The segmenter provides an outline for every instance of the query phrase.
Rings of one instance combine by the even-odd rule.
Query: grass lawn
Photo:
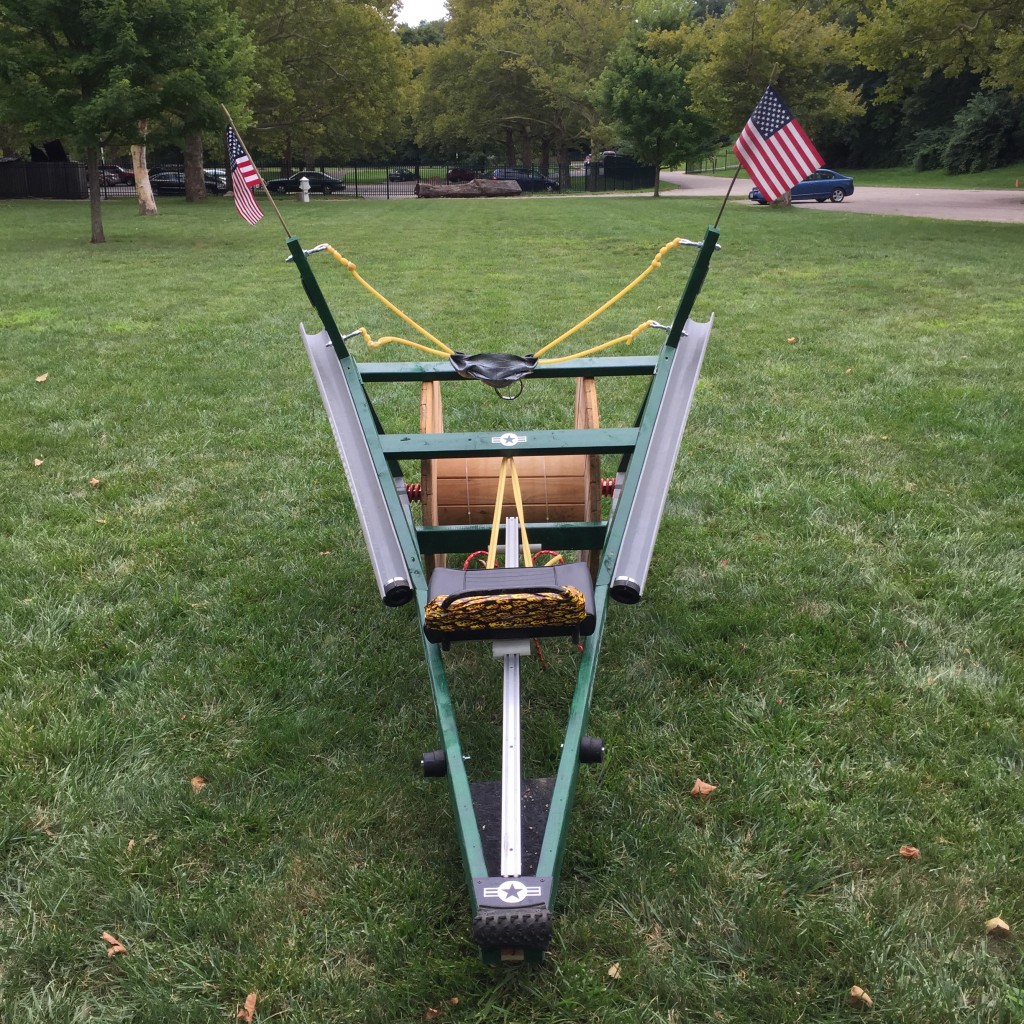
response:
[[[731,208],[696,314],[717,317],[643,604],[610,610],[590,729],[609,745],[606,764],[582,773],[562,878],[554,945],[542,968],[494,970],[477,962],[446,788],[418,777],[419,754],[438,745],[414,612],[381,607],[342,471],[297,330],[313,321],[272,214],[252,229],[221,199],[197,207],[169,198],[156,219],[139,218],[131,199],[104,204],[107,245],[90,246],[84,203],[0,202],[5,265],[0,315],[0,699],[0,1020],[14,1024],[229,1022],[252,991],[258,1022],[591,1022],[781,1024],[868,1019],[846,1004],[852,984],[870,992],[875,1022],[1012,1024],[1024,1019],[1024,728],[1022,319],[1021,227]],[[525,198],[500,202],[288,202],[285,216],[306,246],[330,240],[388,297],[455,348],[531,352],[612,295],[677,233],[700,239],[717,200]],[[460,650],[448,662],[472,778],[494,777],[500,747],[500,673],[488,657]],[[543,775],[557,753],[576,652],[552,642],[524,674],[527,769]],[[449,428],[569,426],[566,393],[537,381],[513,404],[469,383],[445,393]],[[678,250],[579,346],[672,314],[692,256]],[[391,334],[401,325],[326,257],[315,265],[341,328]],[[418,395],[388,384],[379,403],[387,424],[415,429]],[[604,425],[631,424],[637,386],[601,390]],[[719,787],[706,801],[688,796],[696,776]],[[986,919],[1009,921],[1009,938],[987,938]],[[128,949],[108,959],[105,930]],[[651,331],[633,349],[653,351]]]

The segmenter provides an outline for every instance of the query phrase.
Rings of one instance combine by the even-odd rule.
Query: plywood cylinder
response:
[[[514,456],[527,523],[599,521],[601,514],[600,457],[580,454],[541,456]],[[488,525],[492,522],[497,494],[501,457],[424,460],[421,468],[422,512],[424,525]],[[579,429],[595,429],[599,426],[595,380],[579,378],[576,389],[574,425]],[[426,433],[443,432],[443,415],[439,382],[424,382],[421,392],[420,430]],[[506,486],[502,518],[517,514],[510,480]]]

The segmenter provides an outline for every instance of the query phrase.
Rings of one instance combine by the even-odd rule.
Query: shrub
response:
[[[989,93],[979,92],[955,115],[943,156],[942,164],[950,175],[988,170],[1008,162],[1011,150],[1015,125],[1014,106],[1006,93]]]

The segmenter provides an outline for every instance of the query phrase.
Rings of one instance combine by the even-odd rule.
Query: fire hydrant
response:
[[[299,187],[302,194],[302,202],[309,202],[310,184],[309,180],[304,174],[299,181]]]

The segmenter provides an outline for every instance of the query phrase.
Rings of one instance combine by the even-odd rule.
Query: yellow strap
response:
[[[352,274],[356,281],[360,284],[400,318],[423,336],[443,350],[439,352],[401,338],[393,337],[382,339],[375,344],[370,341],[368,333],[364,329],[360,329],[361,333],[371,347],[375,347],[392,342],[402,343],[426,352],[444,355],[452,355],[453,350],[431,334],[399,309],[358,274],[355,264],[343,256],[330,245],[326,245],[326,250]]]
[[[660,267],[662,257],[684,241],[680,238],[675,238],[660,249],[648,267],[636,278],[616,295],[576,325],[534,353],[535,356],[539,357],[592,322],[631,291],[656,269]],[[616,343],[623,339],[616,339]]]
[[[495,506],[485,568],[493,569],[496,564],[498,542],[500,531],[506,481],[510,473],[512,481],[513,494],[520,526],[521,546],[523,550],[523,559],[526,567],[533,567],[533,560],[526,528],[523,502],[520,484],[513,457],[505,455],[502,459],[499,475]]]

